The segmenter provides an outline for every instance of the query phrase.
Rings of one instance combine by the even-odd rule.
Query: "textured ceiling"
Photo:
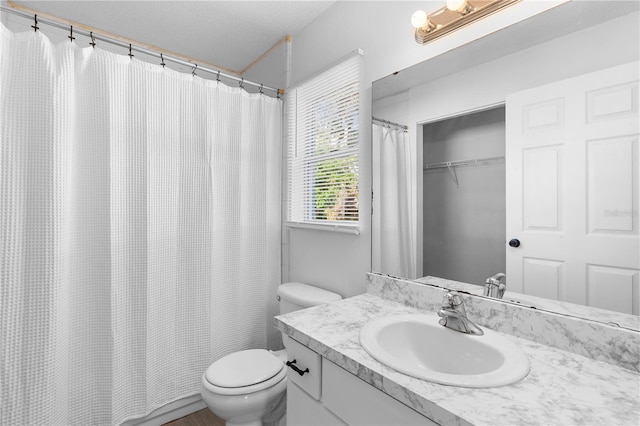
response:
[[[334,1],[215,1],[79,1],[14,1],[13,3],[93,27],[186,56],[233,71],[242,70],[284,37],[298,32],[334,3]]]

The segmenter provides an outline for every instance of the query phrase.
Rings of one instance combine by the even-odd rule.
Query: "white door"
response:
[[[640,63],[634,62],[516,93],[507,97],[506,108],[507,141],[505,150],[507,210],[506,221],[507,243],[506,267],[508,289],[521,293],[635,314],[640,314],[640,252],[638,200],[640,196],[638,169],[640,155],[638,143],[640,125],[638,84]]]

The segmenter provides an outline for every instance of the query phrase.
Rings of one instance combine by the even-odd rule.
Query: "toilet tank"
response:
[[[277,292],[280,310],[280,314],[284,314],[290,312],[343,299],[339,294],[306,284],[297,282],[289,282],[280,285]]]

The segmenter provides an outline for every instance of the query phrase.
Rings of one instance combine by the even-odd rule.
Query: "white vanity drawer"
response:
[[[328,360],[323,359],[322,384],[322,401],[325,407],[338,416],[349,425],[365,425],[369,426],[384,425],[400,426],[405,425],[438,425],[431,420],[372,386]]]
[[[283,336],[283,342],[286,348],[288,361],[288,369],[287,378],[298,385],[302,389],[315,399],[320,399],[321,393],[321,356],[288,336]],[[305,373],[301,376],[295,369]]]

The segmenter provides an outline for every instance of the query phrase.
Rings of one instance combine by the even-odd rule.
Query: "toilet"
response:
[[[274,352],[262,349],[253,349],[234,352],[214,362],[203,374],[201,391],[202,399],[210,410],[225,421],[228,426],[237,425],[261,425],[265,423],[274,424],[283,418],[285,413],[287,361],[285,336],[283,336],[285,350]],[[305,284],[296,282],[280,284],[277,290],[280,314],[286,313],[339,300],[341,295]]]

